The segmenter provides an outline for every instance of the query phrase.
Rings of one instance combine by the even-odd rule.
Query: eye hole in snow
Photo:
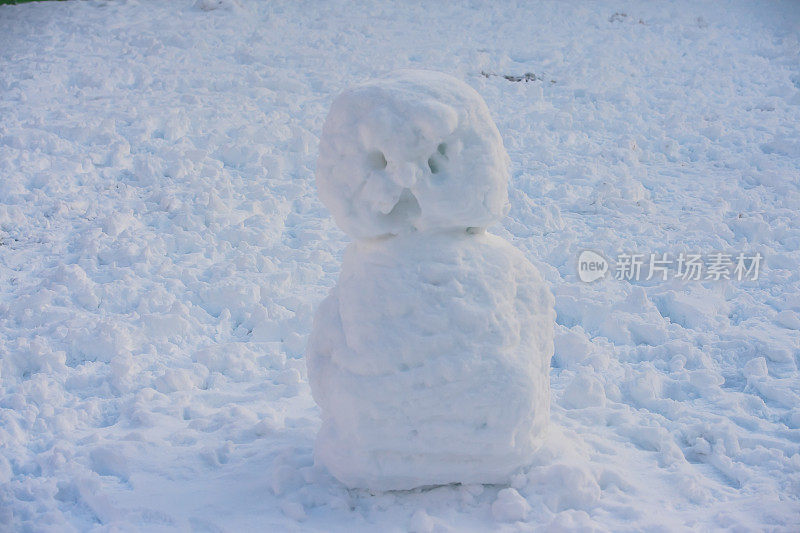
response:
[[[428,165],[432,174],[436,174],[440,172],[442,168],[442,161],[448,160],[447,153],[447,147],[446,143],[440,143],[437,147],[436,151],[428,160]]]
[[[368,163],[371,169],[376,170],[382,170],[386,168],[388,163],[384,155],[381,151],[372,151],[368,156]]]

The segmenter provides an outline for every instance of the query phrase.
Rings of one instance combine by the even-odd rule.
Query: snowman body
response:
[[[462,82],[438,73],[402,71],[387,78],[346,92],[335,101],[323,131],[317,177],[321,194],[340,226],[356,238],[346,251],[338,284],[318,308],[307,350],[307,366],[312,393],[321,410],[322,424],[315,446],[315,459],[347,486],[389,491],[449,483],[502,483],[529,461],[545,430],[549,415],[549,365],[553,349],[553,297],[534,266],[515,248],[501,238],[485,233],[481,228],[502,216],[506,204],[507,160],[500,137],[480,96]]]

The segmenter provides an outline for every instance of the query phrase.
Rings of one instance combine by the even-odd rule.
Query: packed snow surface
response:
[[[89,1],[0,5],[0,530],[103,531],[258,531],[681,530],[794,530],[800,515],[800,31],[797,2],[541,2],[395,3],[381,2]],[[460,484],[425,490],[378,492],[350,490],[313,463],[312,448],[322,420],[310,394],[303,357],[314,311],[337,281],[348,242],[320,201],[313,179],[323,119],[343,89],[401,68],[440,70],[473,87],[484,98],[510,156],[509,213],[487,232],[505,238],[535,265],[553,292],[557,317],[551,378],[551,430],[530,463],[503,485]],[[758,281],[605,280],[582,284],[576,273],[577,256],[587,248],[612,259],[622,252],[761,252],[765,261]]]
[[[323,419],[316,450],[317,458],[338,479],[350,486],[377,489],[406,489],[444,483],[507,483],[512,473],[529,464],[546,426],[550,408],[549,369],[553,346],[553,298],[535,268],[519,251],[498,236],[469,234],[464,230],[357,242],[347,248],[338,285],[320,307],[314,323],[307,355],[309,381]]]
[[[359,238],[401,234],[426,229],[485,227],[498,221],[507,211],[508,158],[499,133],[483,100],[475,90],[460,80],[438,72],[415,70],[402,70],[345,91],[335,99],[323,127],[316,172],[316,179],[321,199],[331,211],[338,225],[351,236]]]

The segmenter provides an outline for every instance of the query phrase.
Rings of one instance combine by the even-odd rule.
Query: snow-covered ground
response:
[[[664,530],[733,528],[793,530],[800,522],[800,7],[797,3],[576,3],[425,2],[401,7],[389,2],[141,1],[44,2],[0,7],[0,530],[195,530],[199,531],[370,530],[452,531],[498,529]],[[311,461],[320,415],[310,396],[303,357],[314,310],[336,281],[347,240],[319,201],[313,178],[321,126],[333,98],[344,88],[400,67],[436,69],[465,80],[485,98],[512,160],[511,213],[490,231],[512,241],[540,270],[554,292],[558,317],[551,382],[553,427],[535,462],[508,486],[455,486],[387,494],[346,489]],[[762,253],[764,260],[758,281],[619,280],[612,276],[589,285],[577,279],[577,257],[586,248],[611,258],[628,253]]]

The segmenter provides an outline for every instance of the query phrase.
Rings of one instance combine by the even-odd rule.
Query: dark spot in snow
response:
[[[527,72],[521,75],[499,74],[493,73],[491,72],[481,71],[481,75],[487,78],[498,76],[502,77],[508,81],[515,82],[525,82],[542,81],[543,78],[531,72]],[[554,80],[551,80],[551,83],[554,83]]]

